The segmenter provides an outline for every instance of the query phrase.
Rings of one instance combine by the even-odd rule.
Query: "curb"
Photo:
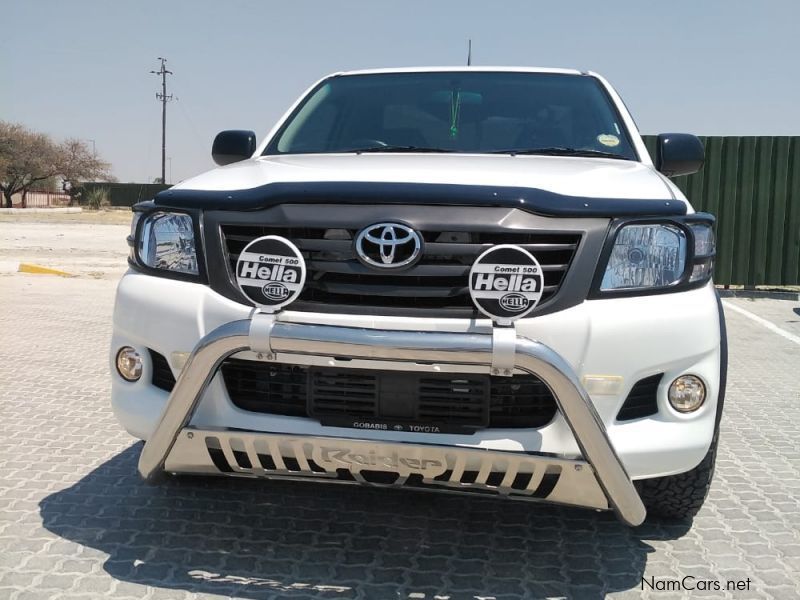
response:
[[[800,301],[800,292],[769,290],[733,290],[717,289],[721,298],[738,298],[761,299],[769,299],[795,301]]]
[[[59,208],[0,208],[0,214],[60,214],[81,213],[83,209],[80,207],[61,207]]]
[[[54,275],[64,277],[75,277],[75,275],[64,271],[29,263],[19,263],[18,272],[23,273],[49,275]]]

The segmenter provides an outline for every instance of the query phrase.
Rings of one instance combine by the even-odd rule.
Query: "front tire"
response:
[[[693,469],[687,472],[669,476],[637,481],[635,483],[649,516],[654,516],[674,520],[687,520],[693,518],[701,509],[708,494],[714,473],[718,442],[718,435],[715,435],[708,452],[699,465]]]

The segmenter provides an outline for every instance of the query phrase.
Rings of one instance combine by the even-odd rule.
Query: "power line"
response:
[[[166,183],[166,105],[168,101],[172,100],[172,95],[167,95],[166,90],[166,74],[174,74],[165,67],[167,60],[166,58],[158,57],[161,62],[160,71],[150,71],[150,73],[161,76],[162,80],[162,91],[156,94],[156,98],[162,102],[162,140],[161,173],[161,183]]]
[[[204,138],[200,134],[198,129],[196,126],[194,121],[185,106],[185,96],[181,95],[174,95],[174,100],[180,112],[186,121],[190,131],[197,141],[201,146],[205,144]],[[180,80],[176,83],[173,75],[173,89],[177,89],[179,94],[181,93]]]

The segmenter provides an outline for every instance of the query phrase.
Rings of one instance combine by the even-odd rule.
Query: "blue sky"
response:
[[[333,71],[377,67],[465,64],[467,38],[473,39],[473,64],[569,67],[595,70],[606,76],[622,95],[643,132],[676,131],[722,135],[800,135],[800,43],[795,32],[800,19],[800,1],[672,0],[668,2],[596,0],[474,2],[466,0],[342,1],[176,1],[2,0],[3,34],[0,38],[0,117],[54,135],[95,140],[98,153],[111,162],[121,181],[149,181],[160,173],[160,106],[154,98],[160,81],[148,71],[158,69],[157,56],[166,56],[175,75],[168,82],[176,100],[168,106],[168,149],[174,182],[212,167],[209,145],[217,131],[228,128],[254,129],[261,139],[293,100],[318,78]]]

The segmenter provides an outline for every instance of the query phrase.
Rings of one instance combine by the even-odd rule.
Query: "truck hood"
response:
[[[674,195],[665,180],[650,166],[638,162],[598,158],[529,156],[445,154],[386,154],[323,154],[267,156],[247,160],[212,170],[177,184],[171,189],[222,191],[251,189],[274,183],[338,182],[361,182],[447,184],[533,188],[563,195],[593,198],[644,199],[673,199]]]

